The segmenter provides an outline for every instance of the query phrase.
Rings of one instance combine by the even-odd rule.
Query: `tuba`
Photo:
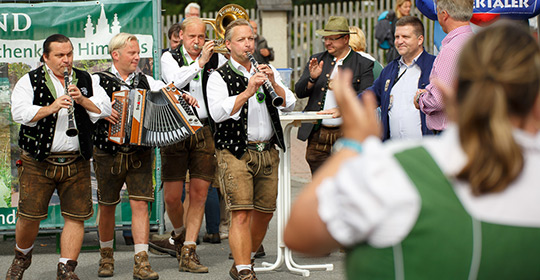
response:
[[[216,37],[215,44],[214,51],[218,53],[227,53],[229,52],[225,45],[225,41],[224,39],[226,26],[235,20],[240,19],[244,19],[249,20],[248,14],[244,8],[236,4],[228,4],[223,7],[217,12],[216,19],[202,18],[203,22],[211,25],[216,33]]]

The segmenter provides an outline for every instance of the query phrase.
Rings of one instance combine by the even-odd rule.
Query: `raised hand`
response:
[[[205,64],[209,61],[214,52],[214,48],[215,44],[214,41],[211,40],[206,42],[205,43],[202,48],[201,56],[199,59],[199,65],[202,69],[203,68]]]
[[[318,63],[316,58],[312,58],[309,63],[309,68],[310,76],[312,79],[316,79],[321,75],[323,67],[324,61],[322,61],[319,63]]]
[[[373,93],[369,92],[362,95],[362,103],[358,98],[356,93],[352,87],[352,72],[347,69],[339,72],[335,80],[334,92],[336,100],[341,112],[343,121],[341,128],[343,132],[344,137],[356,140],[362,142],[369,136],[373,135],[379,137],[381,136],[381,129],[377,119],[376,113],[377,103]]]

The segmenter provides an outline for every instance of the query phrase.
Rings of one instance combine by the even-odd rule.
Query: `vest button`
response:
[[[326,74],[326,77],[329,78],[330,76],[330,74]]]
[[[321,105],[321,102],[316,103],[319,105]]]
[[[321,91],[325,91],[325,90],[324,86],[322,89],[321,87]]]

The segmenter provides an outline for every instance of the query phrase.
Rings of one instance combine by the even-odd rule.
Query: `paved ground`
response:
[[[198,253],[203,264],[209,266],[209,273],[197,275],[178,271],[178,264],[175,258],[165,255],[157,255],[150,253],[150,262],[154,270],[160,274],[160,279],[230,279],[228,273],[233,261],[228,259],[229,249],[227,239],[220,244],[213,244],[203,243],[198,246]],[[40,236],[35,244],[33,263],[25,274],[25,279],[55,279],[56,267],[59,256],[56,252],[56,236]],[[294,253],[294,260],[299,264],[314,264],[331,263],[335,266],[334,271],[312,270],[308,279],[344,279],[343,267],[342,262],[344,254],[339,252],[334,252],[330,256],[321,258],[310,258]],[[112,279],[132,279],[133,253],[133,246],[125,246],[121,233],[117,231],[117,246],[115,254],[115,275]],[[81,279],[98,279],[97,274],[99,255],[98,250],[86,250],[81,253],[79,260],[79,265],[76,270]],[[276,259],[277,246],[276,221],[275,217],[271,223],[267,236],[264,242],[267,256],[256,260],[256,267],[261,265],[262,261],[273,263]],[[5,273],[13,257],[13,250],[14,240],[11,236],[0,243],[0,273]],[[259,279],[300,279],[305,278],[298,274],[290,273],[283,264],[277,271],[257,273]],[[98,238],[96,232],[88,232],[85,238],[84,246],[98,246]],[[303,185],[297,182],[293,184],[293,193],[297,193]],[[200,235],[204,234],[204,228]]]
[[[198,246],[198,253],[203,264],[209,266],[209,273],[197,275],[178,271],[178,264],[175,258],[165,255],[157,255],[150,253],[150,262],[154,270],[160,274],[160,279],[230,279],[228,273],[233,261],[228,259],[229,249],[227,239],[220,244],[211,244],[203,243]],[[329,263],[334,264],[334,271],[312,270],[309,277],[305,277],[289,272],[284,263],[277,271],[265,272],[259,272],[257,275],[259,279],[335,279],[345,279],[342,262],[344,254],[339,252],[335,252],[327,257],[319,258],[310,258],[294,253],[294,260],[299,264],[316,264]],[[35,244],[33,263],[25,274],[25,279],[56,279],[56,266],[59,256],[56,252],[56,236],[40,236]],[[301,190],[303,183],[308,182],[311,178],[308,167],[304,159],[305,143],[293,140],[292,145],[292,168],[291,172],[293,180],[292,189],[293,196]],[[133,253],[133,246],[125,246],[121,233],[117,231],[117,245],[115,255],[115,276],[108,279],[132,279]],[[98,279],[97,274],[99,255],[98,250],[84,250],[79,257],[79,265],[76,270],[81,279]],[[277,249],[277,238],[276,219],[274,218],[271,223],[264,244],[268,256],[256,260],[256,267],[261,266],[261,262],[275,262]],[[0,243],[0,273],[5,273],[13,258],[14,237],[4,236],[4,241]],[[88,232],[85,237],[84,246],[99,246],[97,232]],[[297,138],[294,130],[292,139]],[[204,228],[199,235],[204,234]]]

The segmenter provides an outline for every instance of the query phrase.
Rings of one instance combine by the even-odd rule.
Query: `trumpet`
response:
[[[272,100],[272,104],[274,107],[278,107],[282,105],[284,101],[284,99],[276,94],[276,93],[269,80],[266,80],[263,85],[268,92],[270,93]],[[253,65],[255,69],[255,70],[258,74],[260,72],[258,68],[257,69],[258,63],[250,52],[246,52],[246,54]],[[259,98],[260,101],[263,98]]]
[[[71,96],[68,91],[69,81],[69,73],[67,67],[65,67],[64,72],[65,92],[66,95],[70,96],[72,104],[69,106],[68,111],[68,128],[66,131],[66,135],[70,137],[74,137],[78,135],[78,131],[75,124],[74,107],[74,100]]]
[[[205,42],[205,43],[209,41],[212,41],[214,44],[214,46],[218,46],[224,44],[224,39],[213,39],[215,40],[210,39],[206,39]],[[199,44],[194,44],[194,49],[197,50],[202,50],[203,46],[197,45]]]

